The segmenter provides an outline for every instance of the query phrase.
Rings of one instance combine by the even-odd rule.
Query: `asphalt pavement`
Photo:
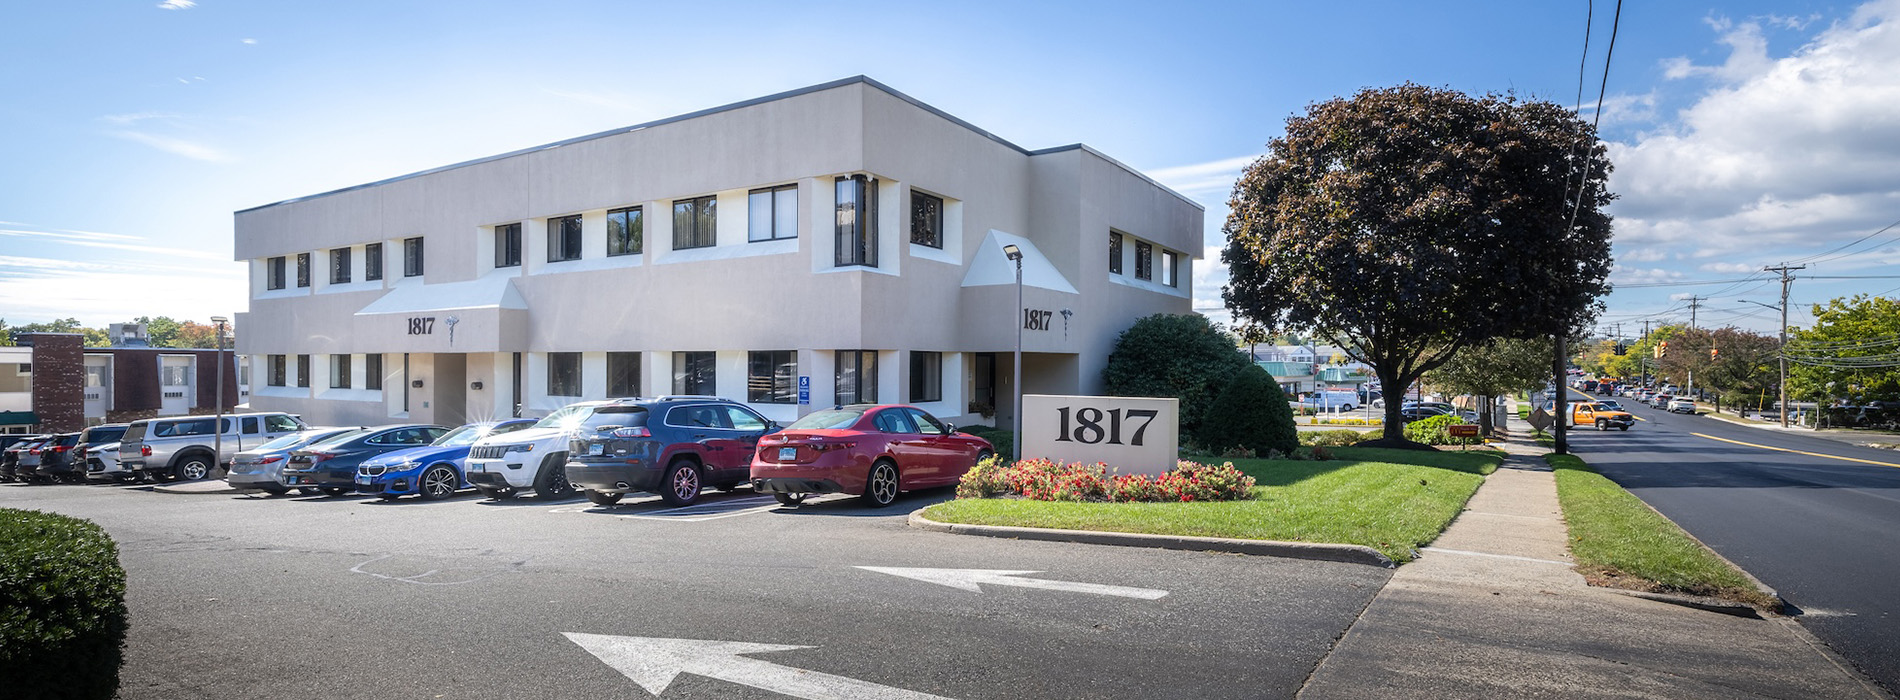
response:
[[[650,498],[602,509],[579,500],[486,502],[471,495],[434,503],[357,498],[153,493],[149,487],[0,485],[0,506],[49,510],[95,520],[117,539],[128,575],[132,623],[120,687],[123,698],[534,698],[567,697],[766,698],[792,696],[849,698],[1290,698],[1391,574],[1385,569],[1357,564],[959,536],[907,528],[907,512],[950,495],[947,491],[908,495],[890,509],[870,510],[844,499],[787,509],[746,491],[709,495],[705,506],[673,510]]]
[[[1799,623],[1890,691],[1900,690],[1900,535],[1900,452],[1863,447],[1801,433],[1756,428],[1701,416],[1672,414],[1624,399],[1623,404],[1642,420],[1629,432],[1570,431],[1573,452],[1772,588],[1799,611]]]

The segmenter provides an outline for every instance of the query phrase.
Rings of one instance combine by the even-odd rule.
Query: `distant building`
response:
[[[1319,345],[1276,345],[1259,348],[1253,352],[1253,361],[1271,374],[1287,394],[1296,395],[1326,388],[1356,388],[1374,379],[1369,366],[1350,359],[1343,349],[1335,346]]]
[[[139,344],[85,349],[82,335],[67,333],[39,333],[23,335],[19,347],[0,348],[0,433],[73,432],[90,425],[164,416],[213,413],[216,409],[218,350],[155,348],[144,345],[143,325],[113,324],[114,335]],[[237,365],[233,351],[225,350],[224,407],[228,412],[248,397],[248,372]],[[119,334],[120,326],[136,326],[137,333]]]

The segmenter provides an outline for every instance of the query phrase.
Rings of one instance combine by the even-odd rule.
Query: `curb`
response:
[[[1130,533],[944,523],[923,517],[923,508],[908,515],[909,527],[943,533],[1027,540],[1213,552],[1340,562],[1396,569],[1396,563],[1376,550],[1360,545],[1328,544]]]
[[[1764,619],[1760,610],[1748,604],[1707,597],[1630,590],[1596,586],[1591,587],[1629,596],[1669,604],[1739,617],[1755,619]]]
[[[194,495],[221,494],[236,494],[257,493],[258,489],[241,489],[233,487],[221,480],[216,482],[203,481],[180,484],[164,484],[156,485],[151,488],[152,492]]]

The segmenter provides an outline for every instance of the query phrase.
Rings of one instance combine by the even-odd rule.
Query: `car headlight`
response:
[[[508,446],[504,453],[523,452],[532,452],[535,448],[535,443],[527,443],[525,444],[518,444]]]
[[[392,470],[403,471],[416,469],[421,466],[420,462],[413,460],[405,460],[390,466]]]

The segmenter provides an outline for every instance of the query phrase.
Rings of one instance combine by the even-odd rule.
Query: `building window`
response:
[[[1171,287],[1178,286],[1178,257],[1175,252],[1164,249],[1161,256],[1161,283]]]
[[[521,264],[521,223],[512,223],[496,226],[494,230],[495,244],[495,252],[494,267],[499,268],[516,267]]]
[[[103,388],[105,367],[97,365],[88,365],[85,369],[85,388]],[[30,363],[26,366],[30,367]]]
[[[913,189],[911,193],[911,232],[910,239],[912,243],[939,249],[943,248],[943,199]]]
[[[797,185],[785,185],[771,188],[754,190],[749,193],[748,240],[752,242],[797,238]]]
[[[582,222],[579,214],[547,219],[547,262],[579,260],[582,256]]]
[[[748,401],[754,403],[794,404],[797,400],[797,368],[795,351],[752,351],[749,356],[748,388]]]
[[[639,207],[610,210],[607,215],[607,256],[633,255],[641,253],[643,249],[643,209]]]
[[[1153,246],[1148,242],[1136,241],[1135,246],[1135,263],[1136,268],[1135,275],[1138,280],[1152,280],[1153,274]]]
[[[300,253],[296,255],[296,286],[300,288],[306,288],[310,286],[310,253]]]
[[[310,386],[310,355],[304,354],[296,355],[296,386],[302,388],[306,388]]]
[[[190,382],[190,367],[186,365],[168,365],[161,366],[161,385],[171,387],[181,387],[188,386]]]
[[[347,248],[339,248],[330,250],[330,284],[346,284],[351,282],[351,250]]]
[[[1123,274],[1123,238],[1121,233],[1111,232],[1109,236],[1109,270],[1111,274]]]
[[[942,353],[931,351],[911,351],[910,356],[910,402],[926,402],[942,400]]]
[[[877,266],[877,181],[864,175],[837,178],[835,266]]]
[[[684,395],[713,395],[716,391],[716,354],[712,352],[675,352],[673,364],[673,393]]]
[[[282,256],[267,258],[267,290],[283,290],[286,285],[286,259]]]
[[[383,372],[383,355],[372,353],[365,356],[365,390],[382,390]]]
[[[607,352],[606,356],[607,374],[607,396],[611,398],[635,397],[640,395],[640,352]]]
[[[251,382],[252,366],[247,360],[239,363],[238,369],[239,373],[238,383],[242,386],[249,386]]]
[[[674,250],[716,246],[716,197],[711,196],[674,201],[673,234],[673,246]]]
[[[842,350],[836,352],[836,373],[835,377],[836,401],[839,405],[878,402],[878,353],[872,350]]]
[[[404,254],[404,277],[416,277],[424,275],[424,239],[420,237],[412,237],[403,240]]]
[[[286,371],[286,356],[279,354],[267,355],[267,385],[275,387],[285,387],[287,382]]]
[[[370,243],[365,245],[365,271],[364,280],[369,281],[377,281],[383,279],[383,243]]]
[[[330,387],[334,389],[348,389],[351,385],[351,379],[350,354],[332,354],[330,365]]]
[[[547,354],[548,360],[548,394],[552,396],[577,397],[582,395],[581,384],[581,354],[577,352],[551,352]]]

